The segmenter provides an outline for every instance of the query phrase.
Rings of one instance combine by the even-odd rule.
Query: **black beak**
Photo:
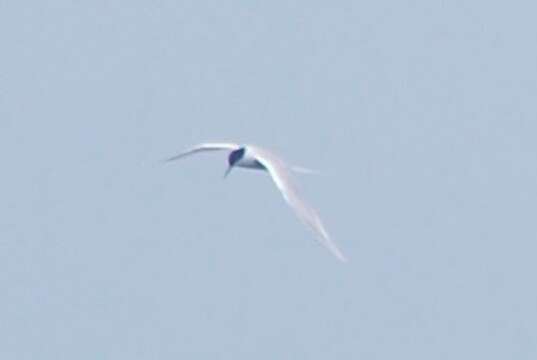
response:
[[[231,166],[228,166],[228,167],[224,174],[224,178],[226,178],[229,174],[231,171],[233,167],[234,166],[229,165]]]

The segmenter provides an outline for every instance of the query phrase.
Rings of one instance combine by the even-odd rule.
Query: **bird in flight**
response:
[[[313,208],[306,204],[299,194],[297,189],[291,180],[291,171],[304,172],[311,172],[310,170],[299,167],[290,167],[282,160],[269,151],[254,145],[241,145],[230,143],[201,143],[179,154],[169,158],[165,161],[174,161],[190,155],[202,152],[215,151],[228,151],[228,167],[224,175],[225,178],[234,167],[262,170],[268,172],[277,187],[280,191],[288,205],[292,208],[298,218],[314,232],[319,242],[335,255],[341,261],[346,262],[346,258],[326,231],[317,212]]]

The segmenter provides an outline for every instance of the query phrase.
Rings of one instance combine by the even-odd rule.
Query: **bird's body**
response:
[[[330,238],[321,221],[316,211],[305,203],[291,179],[291,171],[295,170],[301,172],[312,172],[307,169],[290,167],[282,160],[267,150],[254,145],[241,145],[230,143],[203,143],[195,146],[189,150],[168,159],[167,161],[176,160],[195,153],[208,151],[225,150],[229,152],[228,157],[228,167],[225,176],[235,167],[267,171],[282,194],[287,203],[295,212],[298,217],[316,234],[319,241],[333,253],[336,257],[342,261],[347,261],[336,245]]]
[[[266,167],[261,163],[259,161],[256,157],[251,148],[246,146],[240,149],[234,151],[239,152],[243,149],[245,150],[243,155],[232,165],[236,166],[249,169],[266,170]]]

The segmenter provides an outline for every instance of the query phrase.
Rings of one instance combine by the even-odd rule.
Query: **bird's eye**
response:
[[[228,159],[229,164],[232,165],[234,164],[242,158],[246,149],[242,148],[231,152]]]

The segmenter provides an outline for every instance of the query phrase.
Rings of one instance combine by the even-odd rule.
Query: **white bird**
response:
[[[173,161],[198,152],[225,150],[229,151],[228,160],[228,167],[224,175],[225,178],[234,167],[239,167],[253,169],[263,170],[268,172],[279,190],[288,204],[294,211],[300,220],[308,226],[316,235],[320,243],[330,250],[338,259],[345,263],[346,259],[335,243],[331,239],[324,227],[319,216],[315,210],[304,202],[291,180],[290,171],[306,172],[309,173],[313,171],[299,167],[291,167],[270,152],[257,146],[249,145],[241,145],[230,143],[203,143],[195,146],[190,149],[168,159],[165,161]]]

